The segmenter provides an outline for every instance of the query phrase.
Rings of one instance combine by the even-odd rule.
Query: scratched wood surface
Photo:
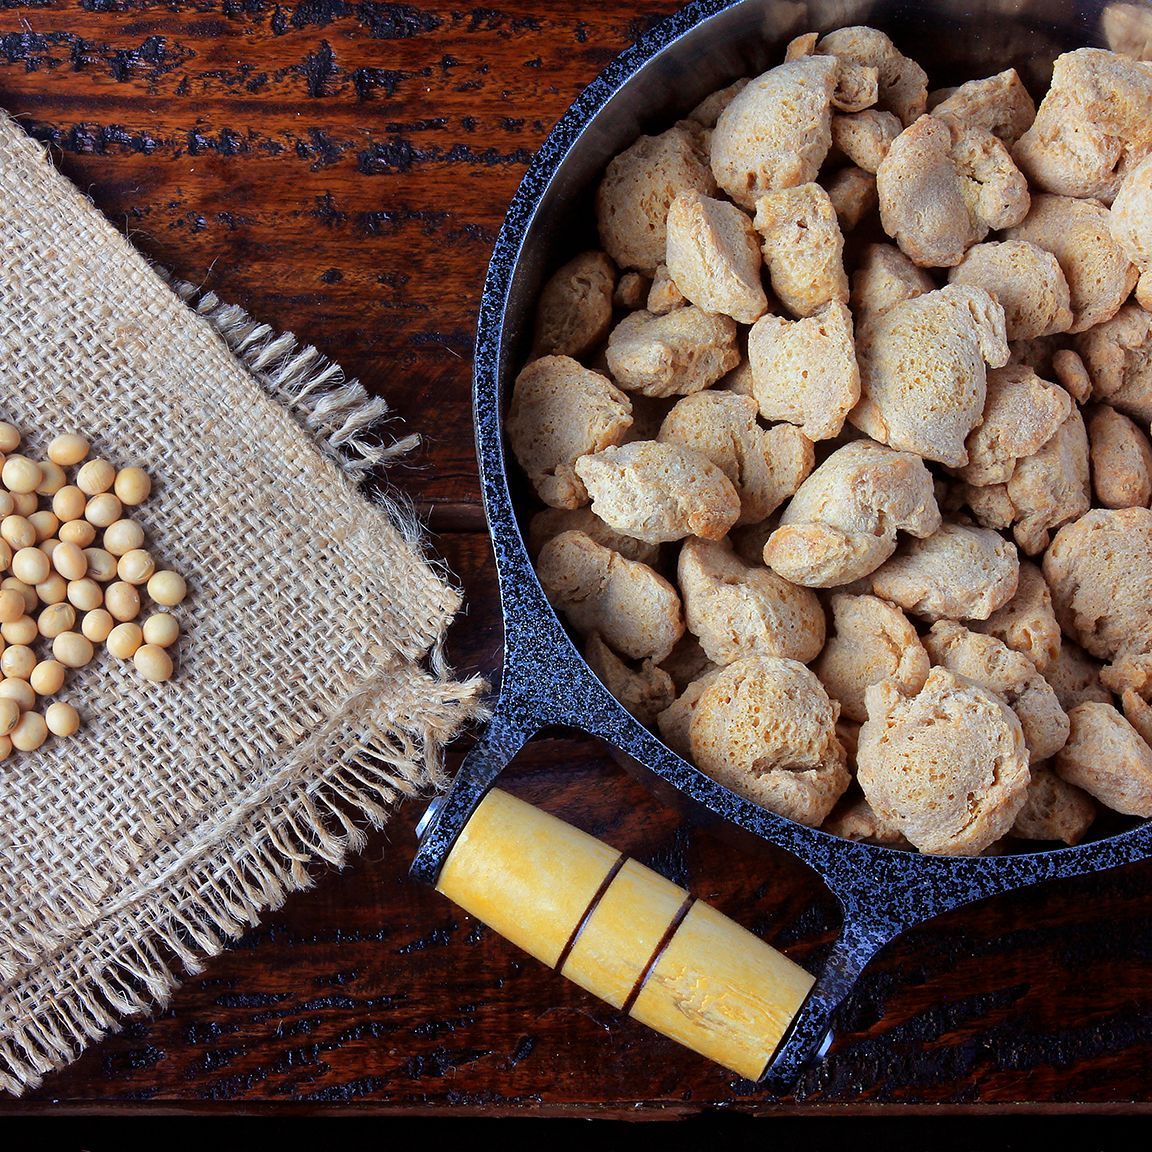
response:
[[[430,523],[438,548],[463,583],[470,607],[453,631],[453,654],[461,671],[497,667],[502,634],[479,498],[469,410],[471,340],[485,265],[507,201],[550,126],[607,61],[674,4],[653,0],[606,8],[564,0],[478,8],[324,0],[0,0],[0,105],[51,148],[58,165],[158,262],[312,342],[393,402],[399,416],[427,436],[422,452],[396,478]],[[205,1111],[681,1117],[711,1110],[746,1113],[864,1110],[1146,1110],[1152,1077],[1152,923],[1147,912],[1151,864],[1012,895],[945,917],[896,941],[877,958],[839,1016],[831,1055],[785,1099],[769,1095],[636,1026],[530,961],[406,876],[422,803],[410,803],[344,872],[327,874],[185,984],[165,1011],[128,1024],[21,1101],[0,1101],[0,1114]],[[509,771],[508,786],[667,872],[803,962],[817,964],[836,932],[836,910],[814,875],[776,850],[721,830],[689,830],[594,743],[561,733],[531,746]]]

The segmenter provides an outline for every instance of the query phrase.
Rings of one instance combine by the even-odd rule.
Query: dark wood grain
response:
[[[422,451],[393,477],[426,517],[469,602],[451,637],[458,668],[494,672],[502,645],[495,577],[480,510],[469,407],[471,341],[483,273],[505,206],[546,131],[603,65],[673,3],[638,0],[621,9],[561,1],[476,8],[315,0],[294,4],[249,0],[4,0],[0,5],[0,104],[51,147],[59,166],[156,261],[315,344],[392,402],[400,418],[426,435]],[[786,1098],[778,1100],[642,1029],[531,961],[406,875],[423,801],[413,800],[344,872],[327,874],[185,983],[166,1010],[127,1025],[20,1101],[0,1101],[0,1115],[186,1111],[683,1117],[703,1112],[782,1113],[1147,1110],[1152,1079],[1152,929],[1147,892],[1152,864],[998,898],[944,917],[895,941],[876,959],[840,1015],[831,1055]],[[529,747],[508,771],[507,786],[663,870],[805,963],[817,965],[836,932],[837,909],[814,875],[787,855],[728,829],[688,827],[594,742],[563,732]]]

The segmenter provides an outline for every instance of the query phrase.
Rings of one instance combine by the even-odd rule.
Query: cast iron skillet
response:
[[[791,852],[819,872],[841,905],[844,926],[823,971],[760,1082],[775,1090],[787,1090],[826,1037],[831,1016],[874,953],[904,930],[971,901],[1048,880],[1099,871],[1142,859],[1152,852],[1152,822],[1078,847],[988,858],[935,857],[851,842],[781,818],[730,792],[675,754],[625,710],[591,672],[541,590],[522,538],[501,428],[511,383],[525,358],[536,296],[547,273],[577,251],[596,242],[572,222],[591,218],[589,194],[609,159],[643,132],[665,129],[707,94],[743,75],[754,75],[781,61],[783,46],[794,35],[864,22],[882,28],[942,86],[1015,66],[1034,91],[1044,91],[1054,56],[1069,49],[1103,43],[1104,4],[1005,0],[924,4],[884,0],[815,0],[807,5],[760,0],[698,0],[663,22],[617,59],[582,93],[545,141],[512,202],[497,241],[484,288],[475,347],[474,408],[481,483],[497,563],[505,627],[503,680],[493,716],[450,791],[425,818],[412,874],[433,884],[460,830],[495,779],[520,748],[544,727],[568,726],[598,737],[642,766],[655,785],[675,788],[682,799]]]

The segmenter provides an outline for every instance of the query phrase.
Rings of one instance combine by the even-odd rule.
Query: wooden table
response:
[[[671,0],[636,0],[621,10],[562,0],[459,10],[427,0],[405,5],[334,0],[7,0],[0,9],[0,104],[51,147],[59,166],[159,263],[313,343],[393,402],[399,416],[426,436],[423,450],[393,477],[427,519],[437,547],[465,588],[469,607],[452,632],[459,670],[496,670],[502,633],[473,453],[469,397],[472,335],[485,267],[503,212],[533,152],[576,94],[648,25],[675,7]],[[406,875],[424,802],[411,802],[344,872],[326,874],[182,987],[168,1008],[103,1041],[21,1101],[0,1101],[0,1114],[185,1111],[678,1117],[715,1109],[747,1113],[1147,1109],[1152,1074],[1152,926],[1147,898],[1152,863],[1000,898],[945,917],[896,941],[877,958],[839,1016],[833,1050],[787,1099],[774,1098],[630,1022],[520,954]],[[833,902],[803,865],[749,838],[687,830],[591,740],[560,736],[533,744],[511,769],[509,786],[684,882],[801,961],[817,962],[837,930]]]

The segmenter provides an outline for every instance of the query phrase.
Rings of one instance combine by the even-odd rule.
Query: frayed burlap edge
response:
[[[381,474],[380,470],[410,455],[422,442],[418,432],[388,440],[384,429],[395,417],[386,399],[370,394],[357,378],[348,379],[340,365],[310,345],[302,346],[293,333],[280,331],[254,318],[238,305],[225,303],[215,293],[173,276],[153,263],[152,269],[190,309],[207,322],[267,394],[295,417],[317,447],[358,485]],[[453,591],[459,593],[452,572],[431,549],[425,527],[407,496],[392,487],[372,492],[373,503],[384,510],[407,544]],[[429,652],[430,665],[442,680],[452,677],[441,639]]]
[[[362,822],[379,830],[400,801],[445,782],[440,751],[468,723],[484,716],[482,680],[453,683],[430,678],[410,664],[384,674],[384,682],[349,699],[343,711],[285,759],[274,782],[246,798],[217,830],[215,849],[192,845],[195,860],[176,860],[168,871],[176,875],[110,906],[92,929],[42,960],[56,971],[76,973],[65,989],[56,989],[0,1043],[0,1088],[16,1096],[39,1086],[44,1075],[74,1061],[88,1044],[119,1028],[120,1018],[164,1008],[178,984],[177,961],[190,976],[202,971],[202,963],[257,923],[264,909],[278,909],[290,893],[310,888],[316,878],[309,869],[321,862],[338,868],[367,844]],[[422,681],[412,695],[421,708],[419,716],[391,716],[379,705],[396,695],[396,680],[406,673]],[[301,788],[297,766],[318,761],[334,765],[328,773]],[[129,940],[123,937],[127,909],[140,934]],[[35,972],[24,972],[21,983],[34,984]],[[362,730],[350,741],[349,720]]]
[[[419,434],[410,434],[389,442],[382,435],[385,423],[393,417],[386,399],[371,395],[357,379],[347,379],[341,366],[311,346],[302,346],[292,333],[281,332],[254,318],[241,307],[221,301],[214,292],[204,290],[156,269],[181,300],[209,323],[272,399],[294,414],[322,450],[356,481],[410,453],[420,442]]]

